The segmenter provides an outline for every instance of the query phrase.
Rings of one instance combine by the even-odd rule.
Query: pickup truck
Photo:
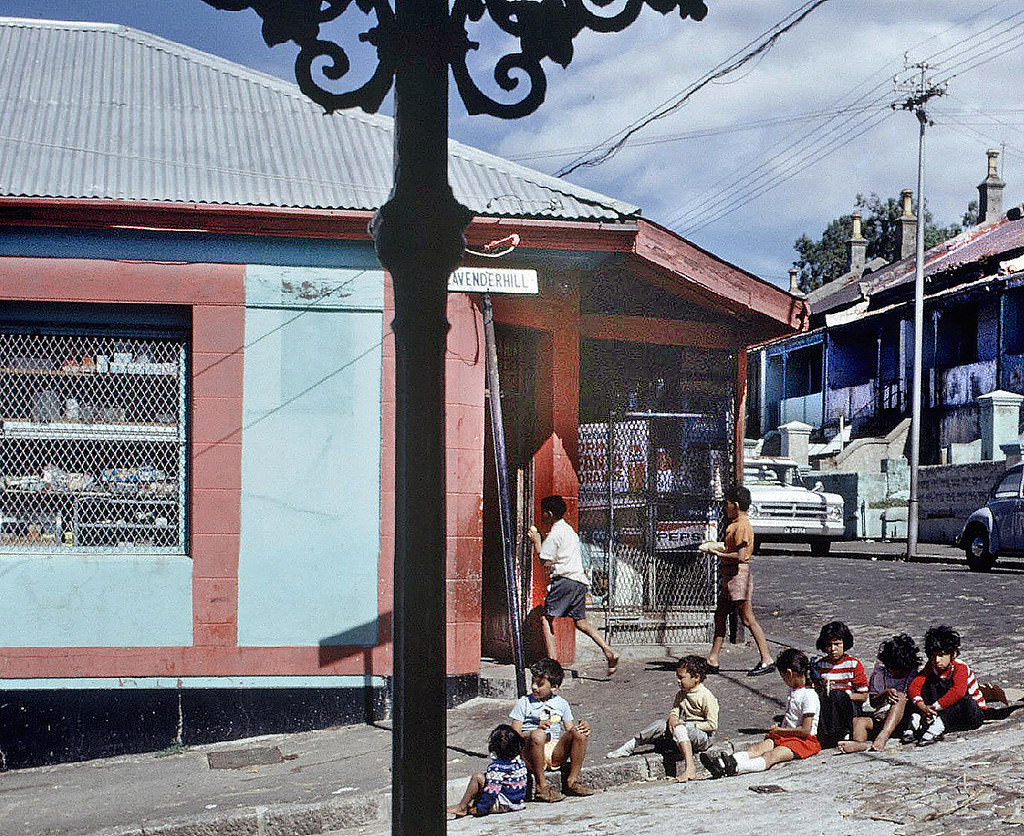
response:
[[[844,532],[844,501],[840,495],[819,489],[809,490],[802,484],[797,463],[791,459],[775,458],[754,458],[745,461],[743,485],[751,491],[752,502],[748,513],[755,535],[755,549],[760,542],[808,542],[813,555],[827,555],[833,541],[842,539]]]

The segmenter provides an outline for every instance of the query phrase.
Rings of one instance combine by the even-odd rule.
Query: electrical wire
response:
[[[660,135],[644,139],[633,140],[627,145],[631,149],[685,141],[695,139],[722,136],[770,127],[804,123],[826,117],[843,115],[847,110],[822,110],[789,116],[773,117],[715,128],[698,129],[681,133]],[[577,145],[511,156],[507,158],[516,162],[522,162],[577,155],[588,150],[590,146],[581,146]]]
[[[734,53],[716,68],[634,123],[623,132],[593,146],[587,155],[581,156],[557,172],[556,176],[563,177],[581,167],[593,167],[601,164],[617,154],[632,136],[656,120],[664,118],[679,109],[694,95],[710,83],[733,72],[773,47],[779,39],[798,25],[815,10],[830,0],[810,0],[756,38],[755,46],[747,52],[738,56]]]
[[[724,187],[721,181],[687,203],[685,207],[669,218],[666,224],[673,228],[681,227],[684,234],[692,234],[724,216],[743,203],[756,198],[852,141],[886,120],[880,116],[868,123],[865,119],[857,123],[842,119],[828,120],[814,132],[777,151],[753,167],[741,167],[728,178]],[[1016,31],[1024,22],[1016,23],[998,36],[994,44],[991,38],[969,48],[950,53],[958,47],[981,38],[996,26],[1015,20],[1023,12],[1016,12],[934,53],[935,56],[951,53],[962,60],[952,68],[961,73],[1001,56],[997,48],[1016,43]],[[960,26],[1003,4],[1005,0],[960,21],[944,33]],[[853,131],[844,140],[837,142],[828,138],[837,130]],[[862,102],[888,83],[887,81],[873,87],[857,101]],[[911,49],[917,49],[937,37],[932,35]],[[713,201],[717,209],[707,216],[707,205]],[[882,107],[883,97],[872,99],[873,104]]]

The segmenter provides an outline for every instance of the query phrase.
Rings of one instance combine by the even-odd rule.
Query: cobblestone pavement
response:
[[[962,565],[907,563],[888,560],[866,560],[759,555],[755,559],[755,610],[765,630],[773,640],[799,641],[812,648],[821,625],[834,618],[847,622],[855,636],[854,652],[871,670],[879,642],[896,632],[909,632],[921,645],[926,628],[943,622],[959,629],[963,640],[961,655],[981,678],[1020,686],[1024,673],[1024,563],[998,565],[989,573],[973,573]]]
[[[1024,771],[1024,723],[1004,720],[973,734],[922,749],[891,744],[885,753],[841,756],[828,751],[807,761],[781,765],[765,773],[718,780],[701,779],[682,786],[665,780],[615,787],[586,799],[568,799],[556,805],[530,803],[522,813],[448,822],[450,836],[467,836],[511,832],[545,836],[567,833],[592,833],[613,836],[683,832],[713,836],[776,836],[927,836],[1019,836],[1024,833],[1024,803],[1019,788]],[[335,832],[334,836],[383,836],[390,832],[384,824]]]

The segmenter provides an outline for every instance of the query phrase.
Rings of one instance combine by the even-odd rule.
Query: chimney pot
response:
[[[916,249],[917,219],[913,213],[912,200],[913,191],[909,189],[903,189],[901,193],[902,209],[902,215],[898,220],[897,234],[899,239],[899,259],[904,260],[914,254]]]
[[[847,242],[847,255],[846,272],[860,275],[864,272],[866,252],[866,239],[863,238],[861,226],[862,217],[860,212],[855,212],[851,214],[852,224],[852,233]]]
[[[911,189],[904,189],[901,191],[902,211],[902,217],[906,218],[910,217],[914,217],[912,206],[912,197],[913,193]]]
[[[979,205],[978,224],[999,220],[1002,215],[1002,194],[1005,184],[998,176],[998,165],[999,149],[988,149],[986,153],[988,162],[988,172],[984,181],[978,185],[979,199]]]
[[[790,284],[789,291],[791,295],[795,295],[799,293],[798,280],[799,270],[795,267],[791,267],[789,271]]]

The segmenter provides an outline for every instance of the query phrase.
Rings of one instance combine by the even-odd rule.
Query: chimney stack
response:
[[[852,233],[847,242],[847,256],[846,271],[862,275],[865,267],[866,241],[862,236],[861,225],[862,216],[860,212],[853,212],[852,217]]]
[[[789,291],[791,295],[800,295],[801,293],[799,289],[798,282],[799,270],[795,267],[791,267],[789,271],[790,284]]]
[[[917,220],[912,208],[912,190],[904,188],[901,192],[902,208],[902,216],[898,219],[899,261],[914,255],[916,248]]]
[[[988,173],[984,181],[978,185],[979,197],[979,207],[978,224],[985,223],[1000,219],[1002,215],[1002,194],[1005,184],[999,177],[997,164],[999,153],[999,149],[987,149]]]

